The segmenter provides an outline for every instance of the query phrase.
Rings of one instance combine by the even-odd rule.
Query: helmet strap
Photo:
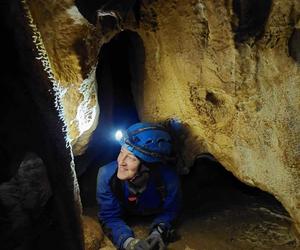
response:
[[[149,179],[150,173],[150,169],[143,164],[140,164],[139,169],[136,176],[128,182],[129,186],[128,186],[130,191],[134,194],[139,194],[143,192],[146,188]]]

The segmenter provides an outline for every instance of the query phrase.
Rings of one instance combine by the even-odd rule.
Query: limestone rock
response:
[[[100,40],[95,32],[95,28],[81,15],[73,1],[63,1],[59,2],[34,0],[31,0],[24,4],[28,5],[29,11],[28,15],[33,19],[33,23],[39,31],[45,52],[44,59],[49,60],[50,66],[47,71],[54,76],[53,80],[59,100],[63,106],[63,115],[66,122],[68,137],[73,147],[73,154],[78,155],[83,153],[88,142],[89,138],[97,123],[99,112],[96,90],[95,69],[97,62],[97,55],[99,47],[97,44]]]
[[[197,155],[207,152],[212,154],[240,180],[250,185],[256,186],[274,195],[289,212],[300,230],[300,178],[299,154],[300,128],[299,123],[300,69],[296,62],[289,56],[287,46],[293,27],[288,24],[300,13],[299,1],[273,1],[271,10],[266,21],[265,30],[260,39],[251,39],[241,42],[235,42],[232,24],[236,18],[231,5],[224,1],[156,1],[144,7],[143,12],[155,13],[157,26],[154,32],[147,24],[141,23],[138,32],[142,38],[145,48],[145,75],[143,85],[135,95],[144,105],[140,112],[143,120],[159,121],[172,117],[176,117],[185,122],[188,128],[188,136],[185,141],[184,155],[186,164],[190,166]]]
[[[84,233],[84,237],[85,249],[88,250],[99,250],[101,243],[103,239],[103,232],[101,227],[97,219],[87,216],[82,216],[83,227]]]

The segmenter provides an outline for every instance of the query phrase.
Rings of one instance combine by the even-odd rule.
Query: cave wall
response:
[[[187,1],[137,1],[139,8],[129,12],[126,19],[121,19],[121,25],[115,25],[113,29],[105,33],[100,21],[93,26],[80,13],[74,2],[65,0],[61,2],[30,0],[28,5],[42,38],[50,63],[50,67],[62,91],[61,100],[64,110],[68,133],[71,139],[74,153],[81,155],[96,124],[98,111],[95,90],[96,84],[94,74],[100,47],[123,28],[137,32],[143,41],[145,52],[145,69],[143,81],[133,83],[134,96],[139,114],[143,121],[163,121],[174,116],[182,121],[186,130],[182,155],[186,169],[191,166],[196,156],[204,152],[212,153],[222,165],[242,181],[250,185],[256,186],[274,195],[287,209],[300,231],[299,109],[299,89],[300,78],[299,55],[299,39],[300,5],[298,0],[282,1],[277,0],[269,1],[213,1],[209,0]],[[86,129],[83,133],[78,126],[80,113]]]
[[[63,114],[67,127],[67,138],[73,147],[73,153],[78,156],[84,152],[92,131],[95,129],[99,114],[99,108],[97,98],[97,91],[95,81],[97,58],[96,56],[98,52],[100,39],[96,32],[96,28],[87,21],[79,12],[73,1],[62,1],[60,2],[54,1],[30,0],[23,3],[27,5],[34,24],[40,33],[46,51],[50,66],[49,70],[54,77],[60,97],[60,101],[64,108]]]
[[[78,249],[83,249],[83,240],[81,224],[81,205],[74,168],[73,157],[70,147],[65,139],[64,122],[60,117],[60,110],[55,105],[57,97],[54,92],[47,72],[46,61],[40,60],[42,51],[38,50],[42,44],[27,12],[26,6],[19,1],[1,1],[1,12],[0,25],[4,34],[2,57],[3,63],[1,69],[2,89],[0,96],[2,111],[2,117],[0,131],[1,136],[0,151],[1,168],[0,189],[0,239],[1,249]]]
[[[146,52],[146,70],[144,83],[136,94],[139,103],[143,103],[145,108],[139,112],[145,120],[163,120],[174,116],[185,122],[189,130],[189,135],[185,142],[185,161],[188,167],[197,154],[204,152],[210,152],[229,170],[242,181],[271,193],[282,202],[299,226],[300,206],[299,131],[299,101],[300,73],[299,64],[288,54],[288,43],[295,25],[299,22],[300,6],[298,1],[273,1],[265,23],[261,22],[263,33],[257,32],[250,33],[248,38],[244,34],[244,42],[236,38],[235,30],[238,30],[238,23],[230,1],[195,1],[191,4],[186,1],[159,1],[153,3],[144,10],[144,16],[151,17],[153,22],[141,23],[140,34],[144,41]]]
[[[300,201],[299,136],[300,128],[299,124],[300,70],[299,64],[289,52],[289,41],[300,20],[300,1],[273,1],[270,6],[255,6],[258,1],[239,1],[241,12],[234,12],[232,1],[153,1],[141,11],[141,22],[138,31],[144,42],[146,52],[145,81],[136,92],[138,107],[144,107],[140,112],[142,119],[159,121],[176,116],[186,124],[189,134],[185,141],[184,158],[188,167],[200,152],[209,152],[241,181],[260,188],[273,194],[288,210],[300,229]],[[260,11],[266,12],[263,18],[259,15]],[[250,20],[260,18],[257,22]],[[298,44],[295,51],[300,49]]]

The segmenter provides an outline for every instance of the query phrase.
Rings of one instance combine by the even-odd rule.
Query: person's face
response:
[[[129,180],[135,177],[138,171],[138,168],[140,164],[140,160],[136,157],[129,151],[126,148],[122,147],[119,154],[117,159],[118,165],[117,177],[121,180]]]

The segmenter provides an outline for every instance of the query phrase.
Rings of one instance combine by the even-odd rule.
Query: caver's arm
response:
[[[122,249],[123,243],[130,237],[134,237],[133,231],[131,229],[121,218],[122,214],[122,209],[119,201],[112,191],[110,185],[110,180],[115,170],[110,164],[99,169],[97,181],[97,189],[96,196],[99,207],[98,217],[101,223],[104,227],[104,230],[108,231],[109,235],[116,246],[120,249]]]

